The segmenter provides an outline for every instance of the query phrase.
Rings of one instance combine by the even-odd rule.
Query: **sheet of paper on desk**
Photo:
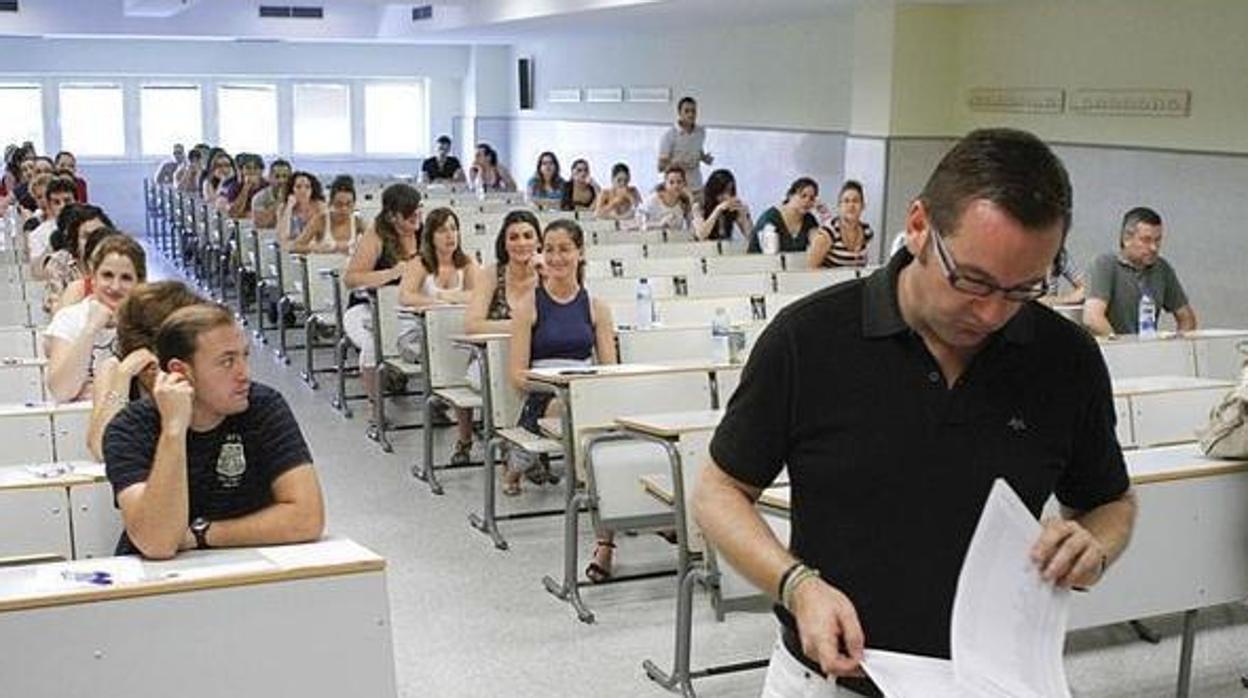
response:
[[[1044,581],[1028,555],[1042,528],[1004,480],[996,480],[986,502],[960,573],[951,624],[952,661],[871,651],[863,666],[872,675],[888,698],[944,696],[932,687],[950,686],[948,695],[1021,698],[1070,698],[1061,659],[1070,593]]]

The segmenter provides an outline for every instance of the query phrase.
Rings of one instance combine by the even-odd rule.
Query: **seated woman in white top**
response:
[[[475,259],[463,252],[460,241],[458,216],[449,208],[439,206],[428,213],[421,236],[417,263],[407,265],[400,282],[399,303],[403,306],[422,309],[441,304],[468,304],[479,269]],[[467,463],[472,443],[472,415],[470,410],[459,410],[457,415],[458,427],[458,440],[451,460],[453,464]],[[417,322],[404,322],[401,318],[398,342],[401,352],[407,355],[421,356],[424,339],[421,324]]]
[[[290,192],[285,203],[278,214],[276,228],[277,239],[285,250],[297,252],[309,252],[313,241],[307,233],[307,229],[312,221],[325,218],[326,212],[325,199],[322,186],[317,178],[311,174],[303,171],[297,171],[292,174],[288,187]]]
[[[690,227],[692,212],[692,199],[686,188],[686,172],[678,166],[671,166],[665,172],[663,182],[647,200],[643,207],[643,214],[646,218],[645,226],[651,228],[659,227],[678,230],[684,230]]]
[[[630,220],[635,217],[637,208],[642,202],[640,193],[636,187],[631,185],[631,172],[625,163],[615,163],[611,171],[612,175],[611,186],[604,188],[600,193],[594,209],[595,217],[600,219],[623,220]]]
[[[302,233],[291,245],[291,251],[298,253],[347,253],[352,243],[363,230],[365,226],[355,213],[356,194],[353,179],[347,175],[340,175],[334,179],[330,186],[328,206],[322,206],[322,215],[313,217],[306,222]],[[314,185],[312,199],[315,200],[318,185]]]
[[[102,443],[104,432],[109,422],[132,401],[151,395],[158,371],[155,339],[162,322],[177,309],[205,301],[180,281],[168,280],[137,285],[115,312],[116,337],[115,354],[101,361],[93,384],[91,413],[87,434],[87,446],[94,459],[103,463]]]
[[[113,354],[115,335],[114,312],[127,297],[134,286],[146,279],[145,254],[143,248],[129,236],[118,233],[107,237],[94,249],[91,261],[91,294],[81,301],[61,308],[53,317],[46,331],[44,348],[48,361],[46,382],[50,398],[56,402],[67,402],[88,397],[98,364]]]
[[[703,191],[703,203],[695,208],[693,220],[693,230],[695,238],[699,240],[731,240],[734,236],[734,229],[739,230],[741,240],[748,240],[753,228],[753,221],[747,205],[737,195],[735,177],[728,169],[717,169],[707,178]]]

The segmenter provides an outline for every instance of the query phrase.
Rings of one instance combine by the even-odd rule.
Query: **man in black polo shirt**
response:
[[[132,402],[107,425],[103,446],[106,468],[125,526],[117,554],[140,553],[149,558],[166,559],[185,549],[304,542],[321,537],[324,516],[321,492],[306,443],[284,399],[273,389],[250,381],[248,370],[249,343],[228,309],[214,304],[201,304],[178,309],[162,323],[155,341],[160,367],[150,399]]]
[[[1063,504],[1065,517],[1044,523],[1044,532],[1031,551],[1039,575],[1062,587],[1094,584],[1128,541],[1136,510],[1114,428],[1115,418],[1107,369],[1093,340],[1081,328],[1037,303],[1070,224],[1071,188],[1062,163],[1033,135],[1011,130],[974,131],[945,156],[907,213],[906,247],[870,278],[828,288],[788,306],[758,340],[710,447],[713,462],[703,470],[695,498],[695,514],[707,537],[737,569],[780,600],[781,639],[773,655],[763,696],[836,696],[837,687],[819,675],[859,676],[863,646],[949,658],[949,618],[962,561],[993,479],[1003,476],[1037,517],[1051,494]],[[791,478],[792,538],[787,551],[757,514],[753,503],[785,465]]]
[[[436,140],[436,155],[425,159],[422,164],[422,178],[425,183],[463,183],[465,178],[460,161],[454,156],[450,154],[452,142],[449,136],[443,135]]]

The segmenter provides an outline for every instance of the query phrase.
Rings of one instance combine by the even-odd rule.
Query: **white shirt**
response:
[[[37,260],[49,252],[50,242],[50,237],[56,229],[56,221],[52,219],[40,223],[35,229],[31,231],[28,237],[28,241],[29,255],[31,260]]]
[[[685,170],[687,188],[695,192],[703,189],[703,182],[700,170],[706,135],[705,128],[697,125],[689,132],[683,131],[679,125],[674,125],[663,134],[660,142],[659,153],[661,158],[665,156],[681,163],[691,162],[696,163],[692,168],[682,165]]]
[[[686,229],[690,222],[684,208],[679,201],[671,206],[666,205],[662,200],[657,192],[653,192],[645,202],[643,210],[647,218],[647,227],[666,227],[671,229],[682,230]]]
[[[99,302],[89,297],[77,303],[61,308],[53,317],[45,331],[45,336],[50,338],[55,337],[70,343],[86,331],[91,304]],[[98,331],[93,339],[93,348],[84,364],[80,368],[80,374],[84,377],[83,390],[79,390],[79,396],[83,395],[90,384],[100,363],[107,358],[114,355],[114,345],[117,331],[112,327],[107,327]]]

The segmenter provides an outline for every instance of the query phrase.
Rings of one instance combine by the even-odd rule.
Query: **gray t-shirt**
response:
[[[1159,257],[1152,266],[1142,269],[1137,269],[1117,255],[1107,253],[1096,258],[1088,269],[1087,280],[1087,297],[1103,300],[1107,305],[1107,317],[1115,333],[1134,334],[1138,332],[1138,306],[1142,289],[1148,289],[1155,302],[1163,309],[1172,313],[1188,305],[1188,299],[1175,271],[1165,259]]]
[[[665,156],[671,158],[685,168],[687,186],[690,190],[697,191],[702,189],[703,183],[700,169],[706,135],[705,127],[695,126],[690,132],[686,133],[678,126],[674,125],[665,132],[661,138],[659,150],[660,158]],[[696,163],[691,169],[685,163]]]

